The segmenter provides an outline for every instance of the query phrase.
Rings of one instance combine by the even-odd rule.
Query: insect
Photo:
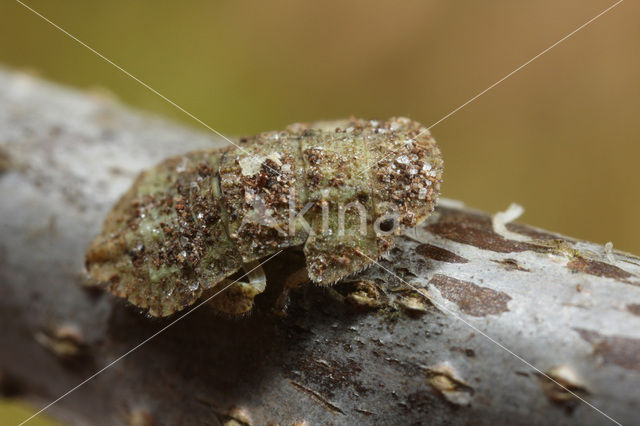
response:
[[[330,285],[369,266],[393,246],[395,238],[403,228],[416,226],[433,211],[439,192],[443,168],[442,158],[435,141],[424,126],[406,118],[393,118],[383,122],[351,118],[338,121],[291,125],[282,131],[267,132],[241,140],[238,146],[191,152],[171,158],[141,173],[108,215],[101,231],[87,251],[86,264],[89,274],[112,293],[143,309],[153,316],[168,316],[229,285],[229,278],[241,270],[250,271],[249,280],[237,282],[211,300],[211,305],[219,311],[237,314],[251,310],[254,297],[265,289],[266,279],[255,266],[259,260],[285,249],[302,248],[306,265],[285,287],[294,287],[293,283],[310,281],[319,285]]]

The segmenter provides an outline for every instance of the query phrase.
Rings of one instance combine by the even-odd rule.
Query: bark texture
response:
[[[305,421],[309,424],[603,424],[611,421],[496,344],[501,344],[618,421],[627,424],[640,423],[640,258],[520,224],[507,224],[508,233],[495,231],[490,216],[453,202],[444,202],[425,225],[406,234],[380,265],[328,290],[306,285],[294,291],[286,319],[270,313],[283,278],[297,266],[296,253],[284,253],[265,265],[270,290],[259,297],[253,314],[242,318],[224,318],[203,305],[52,407],[51,413],[75,424],[291,424]],[[53,400],[176,319],[151,319],[108,295],[84,287],[83,255],[111,206],[141,170],[166,157],[194,149],[224,145],[220,139],[129,110],[101,96],[59,88],[22,74],[0,72],[0,389],[43,404]]]

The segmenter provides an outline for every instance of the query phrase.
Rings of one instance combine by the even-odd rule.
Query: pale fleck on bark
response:
[[[300,260],[290,252],[265,265],[270,284],[251,315],[243,318],[223,318],[203,306],[55,405],[50,412],[75,424],[221,424],[233,420],[238,424],[292,423],[325,424],[483,424],[508,423],[603,424],[609,420],[482,335],[490,336],[616,420],[628,424],[637,423],[640,382],[640,258],[519,224],[506,224],[507,234],[494,232],[490,216],[451,202],[443,203],[427,224],[407,233],[387,257],[354,280],[326,290],[307,285],[294,291],[286,319],[270,313],[283,279]],[[135,112],[99,97],[53,86],[24,75],[0,71],[0,325],[0,389],[42,404],[53,400],[172,321],[148,318],[108,295],[83,288],[83,255],[110,207],[142,168],[184,151],[223,144],[218,138]],[[423,292],[418,294],[384,268]],[[510,233],[528,237],[509,240]]]

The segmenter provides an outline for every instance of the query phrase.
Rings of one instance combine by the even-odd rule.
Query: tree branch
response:
[[[519,224],[493,227],[490,216],[450,201],[442,203],[426,225],[408,232],[380,265],[364,272],[355,280],[325,290],[310,285],[294,290],[288,316],[282,319],[270,312],[282,281],[297,261],[295,253],[285,253],[266,265],[270,289],[260,297],[251,316],[225,319],[203,305],[51,407],[51,412],[75,424],[222,424],[288,424],[303,421],[313,424],[458,424],[533,423],[602,424],[608,418],[576,397],[580,397],[623,424],[637,422],[640,382],[640,258]],[[0,388],[44,404],[53,400],[178,318],[152,319],[108,295],[84,287],[83,255],[109,209],[140,171],[168,156],[198,148],[222,146],[220,139],[132,111],[99,96],[56,87],[27,76],[0,70],[0,325]],[[564,389],[543,376],[536,368],[555,379]]]

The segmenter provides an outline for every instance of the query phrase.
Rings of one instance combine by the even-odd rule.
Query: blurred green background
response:
[[[344,1],[300,2],[136,1],[24,0],[35,9],[225,135],[237,135],[281,128],[290,122],[337,118],[352,115],[378,119],[401,114],[430,125],[614,3],[606,0],[581,0],[521,2],[506,1]],[[628,0],[431,130],[446,157],[443,195],[490,212],[504,209],[513,201],[527,208],[522,221],[572,236],[602,243],[612,240],[615,248],[640,253],[638,167],[640,152],[640,24],[640,5]],[[106,88],[123,102],[198,127],[197,123],[18,4],[10,0],[0,4],[0,64],[37,73],[44,78],[85,89]],[[16,407],[0,404],[0,419]]]

